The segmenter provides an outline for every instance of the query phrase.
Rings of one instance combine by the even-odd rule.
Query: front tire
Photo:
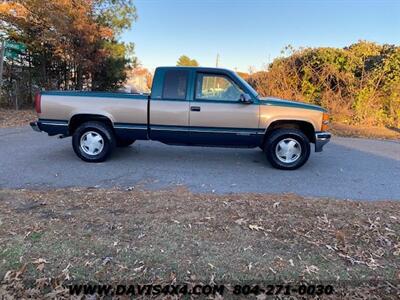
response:
[[[101,122],[94,121],[90,121],[84,123],[77,128],[73,135],[72,139],[72,143],[74,151],[78,157],[87,162],[102,162],[106,160],[111,154],[114,148],[116,143],[114,135],[112,129],[108,126]]]
[[[298,169],[306,163],[310,155],[310,142],[307,136],[301,131],[297,129],[276,129],[267,138],[264,149],[268,160],[273,167],[285,170],[291,170]]]

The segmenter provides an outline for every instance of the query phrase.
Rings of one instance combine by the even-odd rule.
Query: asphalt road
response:
[[[381,200],[387,199],[400,200],[400,142],[334,137],[322,153],[312,153],[308,163],[297,171],[284,171],[272,169],[260,149],[235,149],[169,146],[156,142],[138,142],[126,149],[118,149],[108,162],[95,164],[85,163],[75,156],[71,146],[71,138],[61,139],[34,132],[29,127],[0,129],[0,188],[43,188],[66,187],[139,187],[152,189],[183,185],[195,192],[235,193],[242,192],[275,193],[289,192],[307,196],[317,196],[332,197],[344,199]]]

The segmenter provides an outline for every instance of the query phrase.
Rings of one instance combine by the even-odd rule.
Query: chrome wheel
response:
[[[98,154],[101,153],[104,147],[104,140],[102,136],[98,133],[94,131],[89,131],[84,133],[81,137],[80,142],[80,146],[83,151],[87,154],[93,156]]]
[[[302,150],[301,147],[300,143],[294,139],[290,138],[286,138],[282,140],[276,145],[275,152],[276,155],[279,160],[280,161],[287,164],[292,163],[296,161],[300,158]]]

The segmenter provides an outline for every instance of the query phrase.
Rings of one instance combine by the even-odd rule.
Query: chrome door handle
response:
[[[200,112],[201,110],[202,109],[198,106],[192,106],[191,105],[190,110],[196,112]]]

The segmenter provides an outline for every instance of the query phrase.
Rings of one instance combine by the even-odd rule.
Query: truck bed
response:
[[[107,117],[115,124],[131,123],[134,119],[134,123],[147,125],[147,106],[148,94],[110,93],[86,92],[57,92],[41,92],[41,104],[42,110],[39,116],[40,120],[44,115],[47,120],[67,121],[73,116],[87,114],[96,114]]]

